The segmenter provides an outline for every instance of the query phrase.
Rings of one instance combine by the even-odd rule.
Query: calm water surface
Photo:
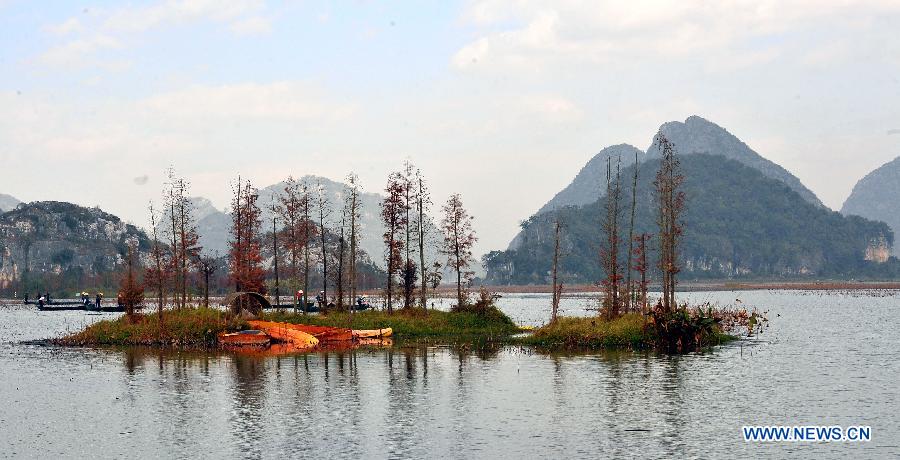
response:
[[[900,348],[900,293],[893,291],[824,292],[791,291],[684,293],[681,298],[731,305],[737,300],[769,310],[770,326],[762,336],[704,353],[675,357],[629,352],[576,355],[547,355],[516,347],[472,351],[439,347],[401,347],[262,358],[217,353],[155,352],[151,350],[62,349],[21,342],[56,336],[113,315],[80,312],[40,312],[18,305],[0,305],[0,457],[229,457],[299,457],[532,458],[553,457],[734,458],[738,457],[863,458],[900,456],[900,366],[896,356]],[[752,444],[743,442],[739,429],[746,424],[872,425],[873,441],[859,444]],[[506,295],[500,307],[521,324],[540,324],[548,318],[548,295]],[[590,295],[564,299],[562,309],[569,315],[595,314]]]

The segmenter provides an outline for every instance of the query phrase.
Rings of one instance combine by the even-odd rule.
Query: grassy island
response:
[[[169,310],[163,312],[162,319],[156,314],[136,314],[131,317],[124,315],[116,319],[99,321],[74,334],[53,341],[58,344],[73,346],[97,346],[101,345],[199,347],[213,347],[217,345],[217,335],[221,332],[230,332],[249,328],[243,319],[232,316],[221,310],[201,307]]]
[[[646,315],[632,312],[610,319],[603,316],[583,317],[562,317],[525,335],[516,335],[524,330],[493,305],[456,311],[423,310],[418,308],[400,309],[393,312],[371,310],[349,314],[345,312],[332,312],[325,314],[305,314],[288,310],[264,312],[260,319],[277,322],[356,329],[371,329],[392,328],[394,337],[399,340],[443,344],[485,343],[529,345],[548,351],[634,349],[655,349],[672,352],[688,352],[738,339],[737,330],[760,331],[767,321],[764,314],[710,308],[689,308],[685,306],[663,315],[658,312]],[[98,322],[77,333],[55,340],[57,344],[75,346],[150,346],[204,348],[216,347],[218,333],[250,329],[247,321],[222,310],[207,308],[186,308],[164,311],[161,323],[158,314],[138,314]]]
[[[391,327],[395,335],[398,339],[453,341],[478,339],[485,340],[498,340],[507,338],[521,330],[508,316],[495,307],[490,307],[481,312],[425,310],[418,308],[398,309],[392,314],[378,310],[356,312],[350,315],[344,312],[337,312],[321,315],[307,315],[287,311],[266,313],[263,318],[270,321],[358,329],[377,329]]]
[[[518,339],[521,343],[549,350],[604,349],[645,349],[658,348],[662,346],[655,328],[648,324],[646,317],[638,313],[628,313],[612,320],[607,320],[601,317],[561,317],[556,321],[536,329],[529,335]],[[710,333],[698,337],[697,347],[701,348],[720,344],[737,339],[737,336],[727,334],[716,328]]]
[[[268,321],[358,329],[376,329],[392,327],[396,338],[403,340],[424,340],[437,342],[456,343],[463,341],[502,341],[521,331],[509,317],[493,306],[478,312],[466,311],[451,312],[417,309],[399,309],[391,314],[384,311],[366,311],[354,313],[348,317],[347,313],[312,314],[306,315],[289,311],[272,311],[264,313],[261,318]],[[245,320],[220,310],[208,308],[186,308],[164,311],[161,323],[157,314],[137,314],[130,318],[126,314],[116,319],[99,321],[74,334],[55,340],[57,344],[75,346],[90,346],[113,345],[123,346],[140,345],[144,346],[213,347],[217,346],[217,334],[250,328]]]

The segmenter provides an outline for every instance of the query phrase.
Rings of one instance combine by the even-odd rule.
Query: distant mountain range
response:
[[[658,129],[674,144],[683,164],[688,198],[684,247],[685,275],[689,277],[786,277],[885,271],[884,267],[876,269],[871,265],[886,260],[885,249],[893,245],[893,232],[886,224],[853,217],[847,218],[827,209],[815,195],[787,170],[761,156],[725,129],[698,116],[691,116],[683,122],[667,122]],[[526,221],[506,251],[494,251],[486,256],[487,279],[492,282],[521,284],[546,283],[552,257],[552,225],[558,218],[566,228],[564,242],[567,252],[564,270],[568,279],[579,282],[593,282],[599,279],[598,247],[601,233],[599,207],[604,201],[607,160],[621,158],[624,194],[628,195],[636,156],[640,170],[636,231],[655,233],[651,188],[659,156],[658,146],[652,144],[645,153],[626,143],[606,148],[592,158],[569,185]],[[876,214],[865,217],[884,219]]]
[[[780,181],[798,193],[805,200],[819,207],[825,207],[821,201],[793,175],[782,167],[761,156],[742,141],[717,124],[695,115],[689,117],[683,122],[674,121],[665,123],[658,130],[674,143],[681,155],[704,153],[720,155],[737,161],[759,171],[766,176]],[[587,162],[571,183],[538,210],[537,215],[567,206],[581,206],[594,202],[605,194],[605,178],[608,158],[613,161],[613,166],[619,158],[621,162],[620,168],[624,168],[634,163],[636,155],[638,162],[659,157],[658,150],[651,144],[645,152],[627,144],[619,144],[602,150]],[[509,249],[516,249],[521,242],[521,232],[510,242]]]
[[[878,273],[879,241],[889,248],[893,241],[893,234],[887,224],[855,216],[847,217],[811,203],[782,182],[765,176],[759,171],[721,155],[693,154],[681,158],[687,204],[684,216],[685,231],[679,257],[683,265],[681,278],[799,278],[813,276],[861,276],[866,273]],[[591,283],[602,279],[599,256],[604,198],[587,206],[571,206],[534,216],[525,223],[517,249],[492,252],[485,256],[488,282],[500,284],[548,284],[554,245],[553,228],[557,220],[563,225],[561,276],[566,283]],[[651,234],[649,261],[655,268],[656,213],[652,192],[659,159],[650,159],[640,164],[635,227],[635,232]],[[627,212],[623,212],[623,239],[621,260],[626,260]],[[622,170],[623,177],[631,178],[634,166]],[[625,195],[630,196],[630,185],[625,187]],[[651,278],[656,278],[656,268],[651,270]],[[895,269],[896,263],[883,265]]]
[[[209,199],[201,197],[191,197],[201,243],[205,253],[212,254],[217,253],[223,256],[228,253],[228,243],[230,236],[231,219],[227,209],[218,210]],[[382,235],[385,230],[380,217],[380,205],[382,198],[378,193],[360,193],[360,223],[361,231],[360,248],[367,252],[377,263],[381,258],[383,247]],[[332,227],[339,221],[346,193],[346,184],[319,176],[307,175],[297,180],[307,184],[312,194],[320,183],[323,187],[331,204],[332,211],[327,220]],[[277,205],[279,197],[284,192],[285,182],[279,182],[259,190],[259,197],[257,203],[261,210],[262,232],[271,232],[273,215],[272,208],[273,199]],[[164,224],[160,222],[158,229],[162,233]]]
[[[900,228],[900,156],[874,170],[858,181],[851,193],[841,208],[841,213],[845,215],[854,215],[885,222],[889,225],[896,235]],[[895,246],[893,254],[898,255],[898,248]]]

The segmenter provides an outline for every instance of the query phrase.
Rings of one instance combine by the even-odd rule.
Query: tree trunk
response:
[[[555,323],[557,321],[559,304],[561,291],[558,281],[558,267],[560,251],[560,224],[558,219],[555,224],[555,246],[552,273],[552,285],[553,291],[552,300],[551,323]]]

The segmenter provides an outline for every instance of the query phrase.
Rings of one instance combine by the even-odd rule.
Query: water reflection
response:
[[[763,292],[738,295],[746,302],[769,305],[778,319],[749,353],[738,345],[720,347],[710,353],[671,357],[647,353],[542,354],[530,348],[490,346],[410,346],[274,356],[244,356],[225,353],[192,353],[134,349],[118,350],[63,349],[0,342],[0,438],[9,453],[27,452],[36,457],[76,456],[87,457],[416,457],[580,457],[720,458],[733,457],[897,457],[900,417],[891,403],[899,397],[900,362],[891,358],[900,324],[894,298],[837,296],[818,297]],[[744,423],[868,423],[878,430],[872,443],[864,445],[757,445],[743,442],[738,432]],[[77,318],[11,311],[0,322],[26,339],[47,336],[47,329],[63,330]]]

